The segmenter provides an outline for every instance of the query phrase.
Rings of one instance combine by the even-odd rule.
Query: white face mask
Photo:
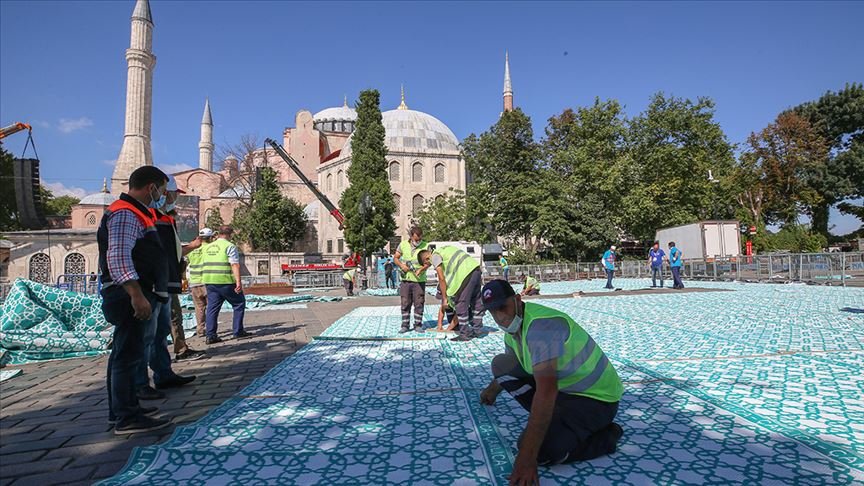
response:
[[[499,326],[503,330],[508,333],[513,334],[517,333],[520,330],[523,320],[522,316],[516,315],[513,319],[508,327],[503,327]]]

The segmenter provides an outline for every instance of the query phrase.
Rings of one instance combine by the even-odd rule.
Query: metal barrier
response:
[[[94,274],[63,274],[57,277],[55,287],[63,290],[91,294],[96,294],[100,292],[101,288],[101,276]]]
[[[299,271],[294,273],[291,280],[295,289],[314,288],[337,288],[343,286],[342,281],[344,270],[338,270],[334,271]]]

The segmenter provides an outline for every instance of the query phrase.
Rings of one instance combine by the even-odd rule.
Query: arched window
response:
[[[446,175],[446,169],[444,163],[437,163],[434,168],[434,183],[444,183]]]
[[[97,222],[96,214],[93,212],[91,212],[87,214],[86,219],[86,224],[89,226],[96,226]]]
[[[413,197],[412,204],[412,214],[415,216],[421,211],[425,203],[423,196],[418,194]]]
[[[443,194],[439,194],[439,195],[435,197],[435,201],[438,202],[440,202],[444,200],[445,196]]]
[[[64,274],[73,274],[82,275],[86,273],[86,268],[85,257],[79,253],[70,253],[65,257],[64,264]]]
[[[389,166],[389,181],[400,181],[400,164],[396,161],[392,161]]]
[[[423,164],[420,162],[415,162],[412,166],[412,178],[413,182],[422,182],[423,178]]]
[[[35,282],[44,283],[51,283],[51,272],[50,267],[51,263],[49,255],[38,253],[30,257],[29,279]]]
[[[339,170],[337,174],[337,188],[340,189],[343,187],[344,181],[344,174],[342,170]]]
[[[401,197],[397,194],[393,194],[393,199],[395,207],[395,211],[394,215],[399,216],[401,212]]]
[[[332,174],[328,174],[326,177],[326,190],[330,191],[333,187],[332,186]]]

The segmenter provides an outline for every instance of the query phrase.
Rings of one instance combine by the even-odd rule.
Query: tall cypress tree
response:
[[[396,224],[394,219],[395,205],[388,177],[386,157],[387,150],[384,144],[385,134],[380,107],[380,93],[376,90],[367,90],[360,93],[360,97],[357,107],[356,127],[351,139],[352,159],[351,164],[347,171],[348,186],[341,196],[339,205],[345,218],[344,229],[345,241],[352,250],[368,255],[384,247],[395,232]],[[372,207],[362,209],[361,204],[365,193]]]

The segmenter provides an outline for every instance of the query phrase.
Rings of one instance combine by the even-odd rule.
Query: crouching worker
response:
[[[624,388],[614,367],[594,340],[567,314],[532,302],[523,302],[508,283],[502,280],[494,280],[484,286],[482,292],[483,305],[491,312],[497,325],[505,331],[505,353],[495,356],[491,366],[494,379],[480,394],[481,403],[492,405],[503,388],[529,413],[527,424],[517,444],[518,451],[509,484],[530,485],[538,483],[537,465],[551,465],[592,459],[614,452],[623,432],[621,427],[613,422]]]
[[[523,277],[523,289],[520,293],[521,296],[527,296],[540,295],[540,284],[539,280],[526,274]]]

